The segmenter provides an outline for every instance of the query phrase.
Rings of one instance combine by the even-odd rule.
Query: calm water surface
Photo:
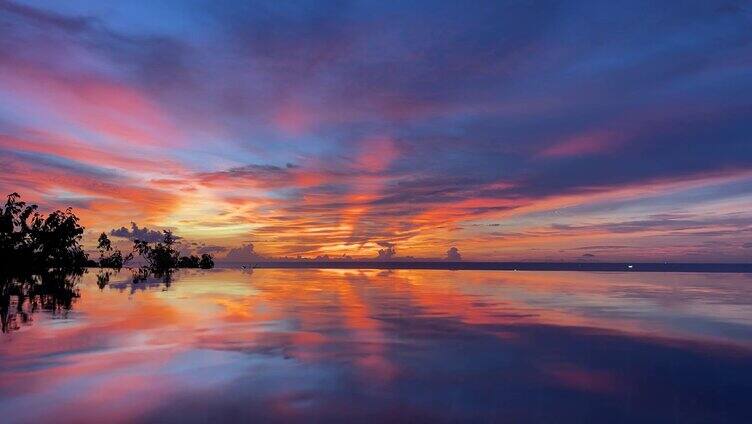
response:
[[[652,421],[657,422],[752,422],[752,275],[443,271],[263,270],[246,273],[234,270],[180,271],[168,285],[156,279],[134,284],[127,269],[107,278],[93,269],[67,286],[22,299],[6,288],[2,298],[3,332],[0,336],[0,422],[121,422],[320,421],[432,422],[455,421],[506,422]]]

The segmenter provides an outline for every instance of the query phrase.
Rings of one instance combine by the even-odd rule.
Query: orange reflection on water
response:
[[[492,419],[509,395],[534,392],[556,410],[555,394],[567,390],[589,403],[587,396],[633,396],[641,383],[640,372],[655,376],[648,359],[683,354],[698,362],[691,369],[710,372],[726,365],[748,371],[746,360],[752,345],[752,296],[746,288],[751,278],[744,275],[563,273],[543,272],[320,270],[180,271],[169,286],[157,282],[134,284],[125,269],[100,290],[94,271],[84,275],[71,310],[63,314],[35,313],[33,322],[3,336],[0,345],[0,414],[10,422],[62,417],[66,421],[183,419],[190,411],[219,419],[232,410],[236,417],[300,419],[312,413],[320,418],[349,416],[353,419],[368,411],[382,417],[441,417],[468,418],[468,410]],[[624,371],[623,351],[648,355],[643,369]],[[679,389],[680,377],[670,374],[662,390]],[[188,402],[192,407],[180,410],[175,402]],[[490,399],[469,393],[495,393]]]

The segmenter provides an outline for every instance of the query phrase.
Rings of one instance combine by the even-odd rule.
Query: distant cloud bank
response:
[[[230,249],[224,260],[228,262],[246,262],[257,261],[263,259],[263,257],[255,251],[253,244],[249,243],[237,248]]]
[[[131,222],[131,228],[129,229],[124,226],[118,229],[113,229],[108,233],[112,236],[125,238],[132,241],[135,240],[140,240],[150,242],[157,242],[162,240],[164,232],[156,230],[151,230],[145,227],[139,228],[135,222]],[[174,236],[175,239],[179,239],[182,237]]]
[[[446,259],[450,261],[460,261],[461,259],[461,254],[459,253],[459,249],[456,247],[450,247],[447,251],[446,255]]]

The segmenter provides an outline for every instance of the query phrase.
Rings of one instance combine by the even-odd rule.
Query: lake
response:
[[[129,269],[108,276],[95,269],[41,291],[31,282],[23,296],[5,286],[2,299],[3,332],[0,336],[0,422],[208,422],[234,421],[361,422],[555,422],[752,422],[752,274],[368,270],[261,269],[253,270],[178,271],[167,283],[154,277],[134,284]]]

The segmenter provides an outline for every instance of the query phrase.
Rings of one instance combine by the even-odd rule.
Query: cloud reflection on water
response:
[[[250,274],[229,270],[178,272],[169,287],[155,283],[134,285],[127,271],[112,275],[100,290],[95,273],[87,273],[77,285],[80,294],[63,320],[49,313],[35,313],[33,323],[3,336],[0,349],[0,415],[5,423],[47,419],[59,421],[169,421],[212,422],[222,420],[389,420],[576,421],[590,419],[713,421],[751,418],[743,400],[752,386],[752,296],[747,275],[568,273],[549,272],[293,270],[257,270]]]

